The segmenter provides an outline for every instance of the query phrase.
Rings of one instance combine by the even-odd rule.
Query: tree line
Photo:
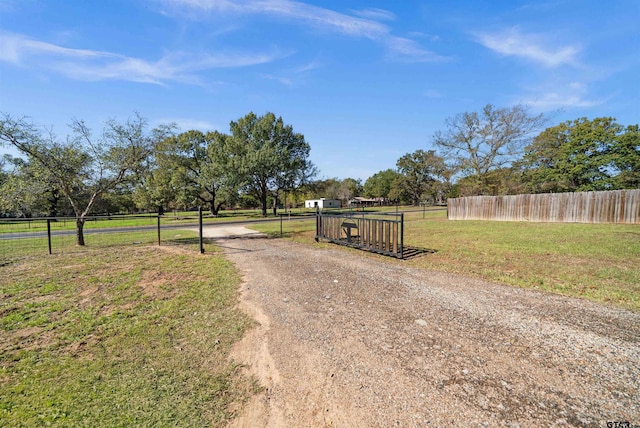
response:
[[[447,119],[445,129],[434,134],[433,141],[436,150],[419,150],[404,155],[397,161],[395,169],[389,169],[376,173],[365,182],[363,188],[365,195],[372,197],[382,197],[402,203],[443,202],[450,197],[488,195],[492,196],[531,193],[591,191],[640,188],[640,133],[638,124],[626,126],[618,124],[614,118],[604,117],[591,120],[584,118],[569,121],[541,130],[550,121],[543,114],[533,115],[526,106],[518,105],[502,109],[487,104],[480,112],[466,112]]]
[[[230,133],[190,131],[178,133],[174,125],[164,125],[149,131],[146,120],[138,114],[123,123],[108,120],[102,133],[96,136],[80,119],[71,122],[72,135],[62,142],[49,130],[43,129],[25,118],[15,118],[5,114],[0,121],[0,141],[19,150],[21,157],[4,156],[0,181],[0,211],[28,215],[42,212],[49,216],[71,213],[76,219],[77,245],[84,245],[83,228],[89,213],[116,212],[136,207],[161,213],[169,207],[184,208],[206,205],[214,216],[222,206],[234,206],[244,197],[261,207],[263,216],[267,214],[270,199],[276,208],[281,194],[300,187],[315,175],[316,169],[309,159],[310,146],[303,137],[271,112],[261,116],[251,113],[230,123]]]
[[[377,172],[363,182],[354,178],[316,180],[317,169],[309,159],[310,147],[305,138],[272,112],[261,116],[251,113],[230,123],[228,133],[192,131],[181,132],[173,125],[163,125],[149,131],[147,121],[138,114],[124,122],[109,119],[98,136],[81,120],[71,120],[71,136],[61,141],[49,130],[36,125],[26,118],[15,118],[5,113],[0,119],[0,143],[16,148],[22,156],[16,157],[5,155],[0,162],[0,213],[16,216],[49,215],[72,215],[76,217],[79,245],[84,244],[82,228],[89,213],[131,212],[144,210],[161,213],[168,209],[187,209],[203,205],[215,216],[224,207],[258,207],[265,216],[270,207],[302,205],[304,199],[324,197],[348,200],[358,195],[402,204],[443,203],[448,197],[550,192],[562,192],[640,188],[640,134],[638,125],[621,126],[613,118],[577,119],[546,128],[549,119],[541,114],[535,115],[524,105],[501,108],[487,105],[478,112],[466,112],[447,119],[444,129],[433,134],[432,150],[418,150],[400,157],[393,168]]]

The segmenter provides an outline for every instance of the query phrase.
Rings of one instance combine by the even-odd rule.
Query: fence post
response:
[[[280,213],[280,237],[284,236],[283,235],[283,215],[284,214]]]
[[[198,210],[199,218],[199,243],[200,253],[202,254],[205,252],[203,244],[203,227],[202,210],[202,206],[199,206]]]
[[[48,246],[48,252],[50,256],[52,253],[51,231],[50,223],[50,220],[51,219],[47,218],[47,228]]]
[[[401,213],[400,216],[400,258],[404,260],[404,213]]]
[[[157,236],[158,246],[162,245],[161,244],[161,235],[160,218],[160,214],[158,214],[157,219]]]

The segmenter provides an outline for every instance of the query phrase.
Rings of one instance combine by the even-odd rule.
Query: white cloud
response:
[[[549,82],[539,87],[530,87],[527,91],[529,94],[524,102],[526,104],[541,110],[549,110],[565,108],[588,108],[603,104],[607,100],[599,99],[591,99],[589,96],[589,87],[585,83],[574,81],[568,83],[557,81],[555,82]]]
[[[7,32],[0,32],[0,37],[3,41],[0,45],[0,60],[16,64],[20,64],[24,58],[34,55],[56,55],[68,57],[85,58],[95,58],[106,57],[117,58],[118,56],[110,53],[92,50],[76,49],[71,49],[62,47],[52,44],[31,39],[21,35]]]
[[[414,32],[409,32],[408,35],[412,37],[425,39],[431,42],[436,42],[440,40],[440,36],[436,34],[430,34],[422,32],[412,31]]]
[[[579,94],[575,94],[558,92],[548,92],[540,95],[525,102],[525,104],[544,110],[548,110],[567,107],[574,107],[584,108],[591,107],[602,104],[606,101],[602,100],[591,100],[583,98],[583,96]]]
[[[577,55],[580,51],[579,47],[574,45],[558,46],[560,47],[553,46],[541,36],[536,34],[523,34],[516,26],[505,31],[494,33],[477,33],[476,37],[479,43],[488,48],[502,55],[521,57],[544,65],[548,67],[557,67],[563,65],[577,65]]]
[[[327,9],[294,1],[282,0],[264,1],[250,2],[252,10],[256,12],[268,13],[305,21],[310,24],[321,28],[325,28],[353,36],[359,36],[374,39],[381,37],[388,33],[387,27],[374,21],[359,18],[346,15]]]
[[[157,84],[164,84],[171,81],[193,84],[201,84],[197,72],[210,69],[243,67],[271,62],[284,55],[277,52],[250,54],[252,53],[208,54],[172,53],[165,55],[157,61],[153,61],[102,51],[68,48],[49,43],[31,39],[22,35],[3,32],[0,48],[0,60],[18,65],[34,67],[51,70],[70,78],[89,81],[106,80],[121,80]]]
[[[385,41],[386,46],[390,48],[391,55],[396,59],[401,60],[409,59],[413,62],[436,62],[447,61],[450,59],[423,48],[416,42],[410,39],[399,37],[388,37]]]
[[[354,10],[353,13],[358,16],[362,18],[376,20],[385,20],[392,21],[396,19],[396,15],[391,12],[383,9],[375,8],[368,8],[361,10]]]
[[[393,14],[381,9],[367,9],[355,13],[359,16],[351,16],[328,9],[292,0],[238,0],[233,2],[225,0],[164,0],[163,5],[177,13],[188,13],[196,11],[226,13],[271,15],[283,18],[288,18],[297,23],[302,23],[328,31],[337,32],[348,36],[365,38],[381,43],[389,49],[394,59],[422,62],[427,61],[441,61],[443,57],[421,48],[417,42],[392,35],[388,26],[374,20],[396,18]]]
[[[318,60],[314,60],[310,62],[301,66],[296,69],[295,70],[296,73],[303,73],[320,68],[321,64]]]
[[[273,80],[278,82],[286,86],[293,86],[293,82],[290,78],[277,76],[268,74],[266,75],[262,75],[262,79],[263,78],[267,80]]]

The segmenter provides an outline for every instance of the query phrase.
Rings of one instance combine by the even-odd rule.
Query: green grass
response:
[[[438,252],[409,262],[417,267],[467,274],[520,287],[539,289],[567,295],[587,298],[594,301],[612,303],[619,306],[640,311],[640,228],[634,225],[557,223],[491,222],[483,221],[448,221],[443,217],[422,221],[410,218],[405,224],[405,242],[418,246],[434,249]]]
[[[242,404],[257,388],[254,382],[241,375],[238,367],[228,360],[229,347],[240,338],[252,322],[235,309],[239,278],[233,267],[221,257],[155,247],[118,247],[116,252],[113,248],[88,249],[83,253],[24,258],[0,268],[0,426],[224,426]]]
[[[235,309],[239,277],[231,265],[208,243],[205,256],[198,255],[195,233],[172,230],[166,238],[182,246],[153,246],[156,234],[115,234],[91,236],[86,247],[70,253],[19,257],[14,249],[0,266],[0,426],[224,426],[259,387],[228,359],[229,349],[253,323]],[[640,311],[640,227],[631,225],[606,225],[455,221],[447,221],[443,211],[407,213],[405,225],[405,243],[437,251],[408,261],[385,260],[426,269],[459,273],[516,286],[586,298]],[[314,244],[314,220],[283,220],[282,235],[298,242],[357,251],[328,244]],[[252,226],[274,237],[280,236],[280,222]],[[357,253],[367,257],[382,257],[364,252]],[[134,241],[141,244],[123,246]]]
[[[150,245],[158,243],[157,230],[132,230],[115,233],[105,233],[97,234],[85,233],[85,247],[77,247],[75,235],[62,236],[57,234],[52,236],[52,254],[73,253],[79,253],[99,247],[109,247],[125,245]],[[30,238],[7,240],[0,240],[0,266],[12,260],[16,260],[26,256],[32,256],[48,254],[48,245],[46,236],[41,238]],[[187,246],[194,250],[198,249],[197,233],[191,230],[169,229],[161,229],[161,245],[176,245]],[[215,247],[211,246],[210,249],[215,251]]]
[[[457,273],[519,287],[537,289],[570,296],[580,297],[638,311],[640,307],[640,227],[635,225],[555,223],[494,222],[488,221],[447,221],[445,211],[426,211],[424,220],[422,211],[405,214],[405,245],[415,246],[436,251],[402,263],[423,269]],[[315,245],[313,239],[315,232],[313,221],[285,223],[283,229],[287,238],[300,242]],[[257,230],[266,232],[272,236],[279,236],[279,224],[251,226]],[[344,251],[355,251],[345,247]]]
[[[91,229],[121,227],[129,227],[152,226],[157,224],[157,217],[153,216],[122,216],[106,217],[91,218],[87,220],[84,226],[85,229]],[[4,219],[0,220],[0,234],[5,233],[17,233],[42,232],[47,230],[47,224],[46,219],[40,219],[36,218],[27,220],[19,219]],[[75,230],[76,226],[75,218],[61,218],[56,221],[50,221],[50,227],[52,231],[63,230]],[[172,220],[166,220],[167,224]]]

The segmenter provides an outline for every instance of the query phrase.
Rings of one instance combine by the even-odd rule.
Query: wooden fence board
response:
[[[565,193],[510,195],[512,196],[481,196],[458,198],[448,199],[448,219],[453,220],[488,220],[511,221],[554,222],[608,223],[640,224],[640,189],[630,190]]]

